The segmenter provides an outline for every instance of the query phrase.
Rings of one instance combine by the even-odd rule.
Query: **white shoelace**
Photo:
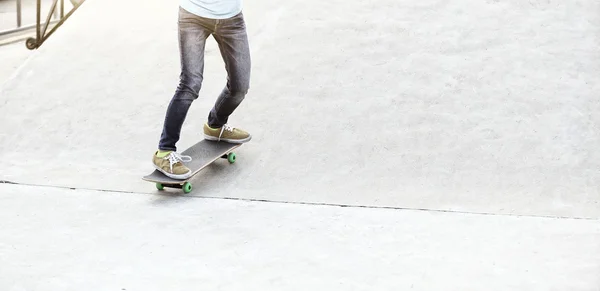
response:
[[[179,154],[175,152],[171,152],[168,156],[165,157],[165,159],[168,159],[170,163],[170,168],[171,174],[173,171],[173,165],[179,162],[191,162],[192,160],[193,159],[189,156],[184,156]]]
[[[232,127],[227,124],[223,125],[219,135],[218,141],[220,141],[223,133],[225,131],[233,132],[234,128],[235,127]]]

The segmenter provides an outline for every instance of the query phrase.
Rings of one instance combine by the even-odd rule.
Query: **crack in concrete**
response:
[[[0,184],[9,184],[20,185],[17,183],[5,180],[0,180]]]
[[[520,217],[529,218],[565,219],[578,220],[598,221],[598,218],[571,216],[532,215],[514,214],[508,214],[485,212],[460,211],[428,208],[417,208],[390,206],[361,205],[343,204],[316,202],[288,201],[251,198],[227,197],[205,196],[201,196],[174,194],[161,194],[161,195],[193,198],[200,199],[213,199],[252,202],[270,203],[277,204],[290,204],[295,205],[320,206],[350,208],[379,209],[412,211],[433,212],[453,214],[481,215],[492,216]],[[4,180],[0,180],[0,184],[9,184],[23,186],[54,188],[63,189],[89,191],[112,193],[145,195],[157,195],[152,193],[136,192],[130,191],[82,188],[48,185],[20,183]]]

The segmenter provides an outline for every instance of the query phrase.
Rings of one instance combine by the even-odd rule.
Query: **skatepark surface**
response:
[[[253,133],[252,141],[236,150],[237,163],[217,162],[196,176],[192,193],[183,195],[178,189],[161,192],[140,177],[153,171],[151,157],[157,146],[165,111],[178,82],[177,2],[154,1],[89,0],[43,45],[17,67],[0,65],[11,74],[0,81],[0,182],[0,290],[280,290],[600,290],[600,54],[600,1],[516,1],[425,0],[245,2],[245,10],[253,62],[250,92],[229,122]],[[202,126],[227,76],[213,38],[208,40],[203,88],[187,117],[178,146],[181,152],[202,138]]]

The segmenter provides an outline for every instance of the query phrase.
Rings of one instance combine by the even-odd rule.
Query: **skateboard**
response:
[[[184,193],[190,193],[192,189],[192,185],[190,181],[196,174],[206,167],[220,158],[227,159],[230,164],[234,163],[236,159],[236,154],[232,151],[242,145],[238,144],[205,140],[201,140],[201,141],[182,152],[181,155],[190,156],[193,160],[190,162],[186,162],[185,165],[192,171],[192,175],[186,179],[175,179],[168,177],[159,171],[157,170],[143,177],[143,180],[155,183],[158,190],[164,190],[165,187],[172,188],[178,188],[182,189]]]

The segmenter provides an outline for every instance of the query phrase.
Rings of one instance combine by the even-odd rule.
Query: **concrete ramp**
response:
[[[411,1],[407,0],[351,1],[250,1],[245,4],[253,58],[251,89],[246,100],[231,118],[231,124],[251,131],[254,140],[239,149],[237,164],[216,163],[195,178],[193,195],[283,201],[510,214],[586,217],[600,218],[600,49],[600,1]],[[3,163],[0,180],[24,184],[146,193],[157,192],[153,185],[140,179],[152,170],[151,156],[156,149],[166,108],[178,82],[177,1],[145,1],[88,0],[68,22],[50,38],[0,90],[0,159]],[[209,40],[204,83],[200,97],[192,106],[178,145],[181,151],[199,140],[208,111],[225,83],[225,70],[213,39]]]

